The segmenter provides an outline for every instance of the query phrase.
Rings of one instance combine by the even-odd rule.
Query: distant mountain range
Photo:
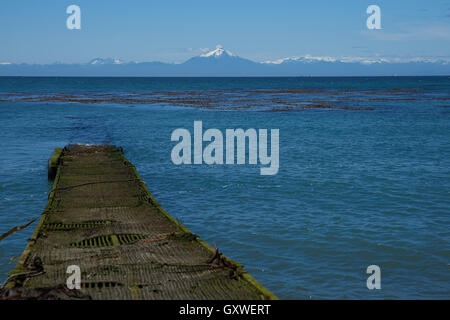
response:
[[[419,59],[401,62],[384,59],[372,59],[354,58],[338,59],[330,57],[315,57],[311,56],[293,57],[271,61],[257,62],[237,56],[218,45],[216,49],[178,64],[158,62],[126,62],[119,59],[104,58],[95,58],[87,63],[77,64],[70,64],[58,63],[42,65],[36,64],[24,64],[0,63],[0,76],[158,76],[162,77],[171,76],[175,77],[216,76],[396,76],[416,76],[439,75],[450,75],[450,64],[448,60],[431,60]]]

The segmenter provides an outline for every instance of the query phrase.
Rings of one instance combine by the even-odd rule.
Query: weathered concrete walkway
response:
[[[277,298],[263,287],[237,263],[230,261],[197,237],[163,210],[150,193],[132,165],[125,157],[121,149],[111,146],[87,146],[75,145],[55,151],[50,161],[49,175],[56,174],[54,185],[49,195],[48,204],[36,229],[16,267],[10,274],[24,274],[10,280],[9,287],[20,286],[31,288],[53,287],[65,284],[68,276],[66,270],[69,265],[78,265],[81,270],[82,291],[95,299],[272,299]]]

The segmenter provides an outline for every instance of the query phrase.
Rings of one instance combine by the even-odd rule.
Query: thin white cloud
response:
[[[212,51],[210,50],[212,49],[204,47],[206,48],[187,48],[188,53],[189,52],[196,53],[206,53],[210,51]]]
[[[446,40],[450,40],[450,25],[432,25],[427,27],[417,28],[412,29],[402,32],[389,32],[384,29],[382,30],[366,30],[362,32],[364,35],[369,36],[377,40],[392,41],[399,41],[422,40],[437,39]]]

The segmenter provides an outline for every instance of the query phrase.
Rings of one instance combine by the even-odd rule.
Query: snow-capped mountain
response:
[[[219,45],[215,49],[203,54],[193,57],[182,63],[177,64],[158,62],[125,62],[119,59],[109,58],[95,58],[87,63],[75,64],[56,63],[44,65],[32,64],[10,64],[0,63],[0,76],[143,76],[168,76],[181,77],[204,76],[208,77],[213,76],[364,76],[419,75],[450,75],[450,59],[430,59],[416,58],[407,60],[403,59],[387,59],[379,57],[372,58],[356,57],[337,57],[304,55],[257,62],[237,56]]]
[[[234,55],[229,51],[225,49],[220,45],[217,45],[215,49],[211,51],[204,54],[200,55],[200,57],[213,57],[217,58],[225,56],[229,56],[230,57]]]
[[[357,63],[365,65],[387,63],[436,63],[444,65],[450,63],[450,60],[438,59],[421,58],[407,59],[389,59],[378,57],[380,58],[354,57],[338,57],[340,58],[325,56],[319,56],[305,55],[303,56],[296,56],[284,58],[273,60],[268,60],[261,62],[262,64],[273,65],[277,65],[293,63],[315,63],[319,62],[340,63]]]
[[[113,58],[95,58],[88,62],[88,64],[93,65],[97,65],[114,64],[122,64],[125,62],[121,60]]]
[[[208,52],[192,58],[182,64],[189,64],[194,62],[197,63],[223,63],[232,61],[234,62],[241,61],[245,61],[249,62],[254,63],[253,61],[246,59],[240,57],[223,48],[221,45],[217,45],[215,49]]]
[[[332,57],[320,56],[316,56],[306,55],[304,56],[296,56],[284,58],[273,60],[267,60],[260,63],[267,64],[273,64],[294,63],[298,63],[296,62],[305,63],[309,63],[321,61],[328,62],[334,62],[338,60]]]
[[[260,67],[259,63],[235,55],[218,44],[215,49],[204,54],[194,57],[179,65],[179,70],[188,74],[192,74],[194,73],[203,76],[214,76],[218,74],[225,76],[241,75],[242,76],[249,72],[255,72]]]

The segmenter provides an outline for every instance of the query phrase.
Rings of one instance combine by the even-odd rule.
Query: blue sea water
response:
[[[51,183],[47,181],[47,161],[54,148],[73,143],[104,143],[122,146],[127,157],[133,163],[153,194],[166,210],[210,244],[216,243],[225,255],[244,264],[249,273],[282,299],[450,299],[450,77],[320,78],[0,78],[0,234],[33,218],[39,218],[46,204]],[[170,141],[171,132],[177,128],[186,128],[192,132],[194,120],[201,120],[205,129],[249,128],[280,129],[280,169],[276,176],[261,176],[257,165],[173,165],[170,154],[175,143]],[[209,109],[157,103],[130,103],[88,103],[17,99],[23,96],[39,97],[57,94],[92,95],[101,94],[122,95],[155,92],[182,92],[198,94],[210,90],[222,90],[216,94],[223,98],[236,91],[251,92],[252,104],[268,91],[281,89],[317,90],[306,99],[320,98],[340,105],[339,96],[346,92],[359,102],[345,101],[346,106],[370,107],[374,110],[306,109],[283,112],[263,112],[257,108],[239,109],[240,101],[234,101],[231,107]],[[0,241],[0,280],[4,280],[16,262],[9,260],[22,252],[36,223]],[[367,290],[368,265],[378,265],[381,269],[381,290]],[[400,99],[389,99],[389,93],[405,90]],[[291,93],[282,93],[287,102]]]

